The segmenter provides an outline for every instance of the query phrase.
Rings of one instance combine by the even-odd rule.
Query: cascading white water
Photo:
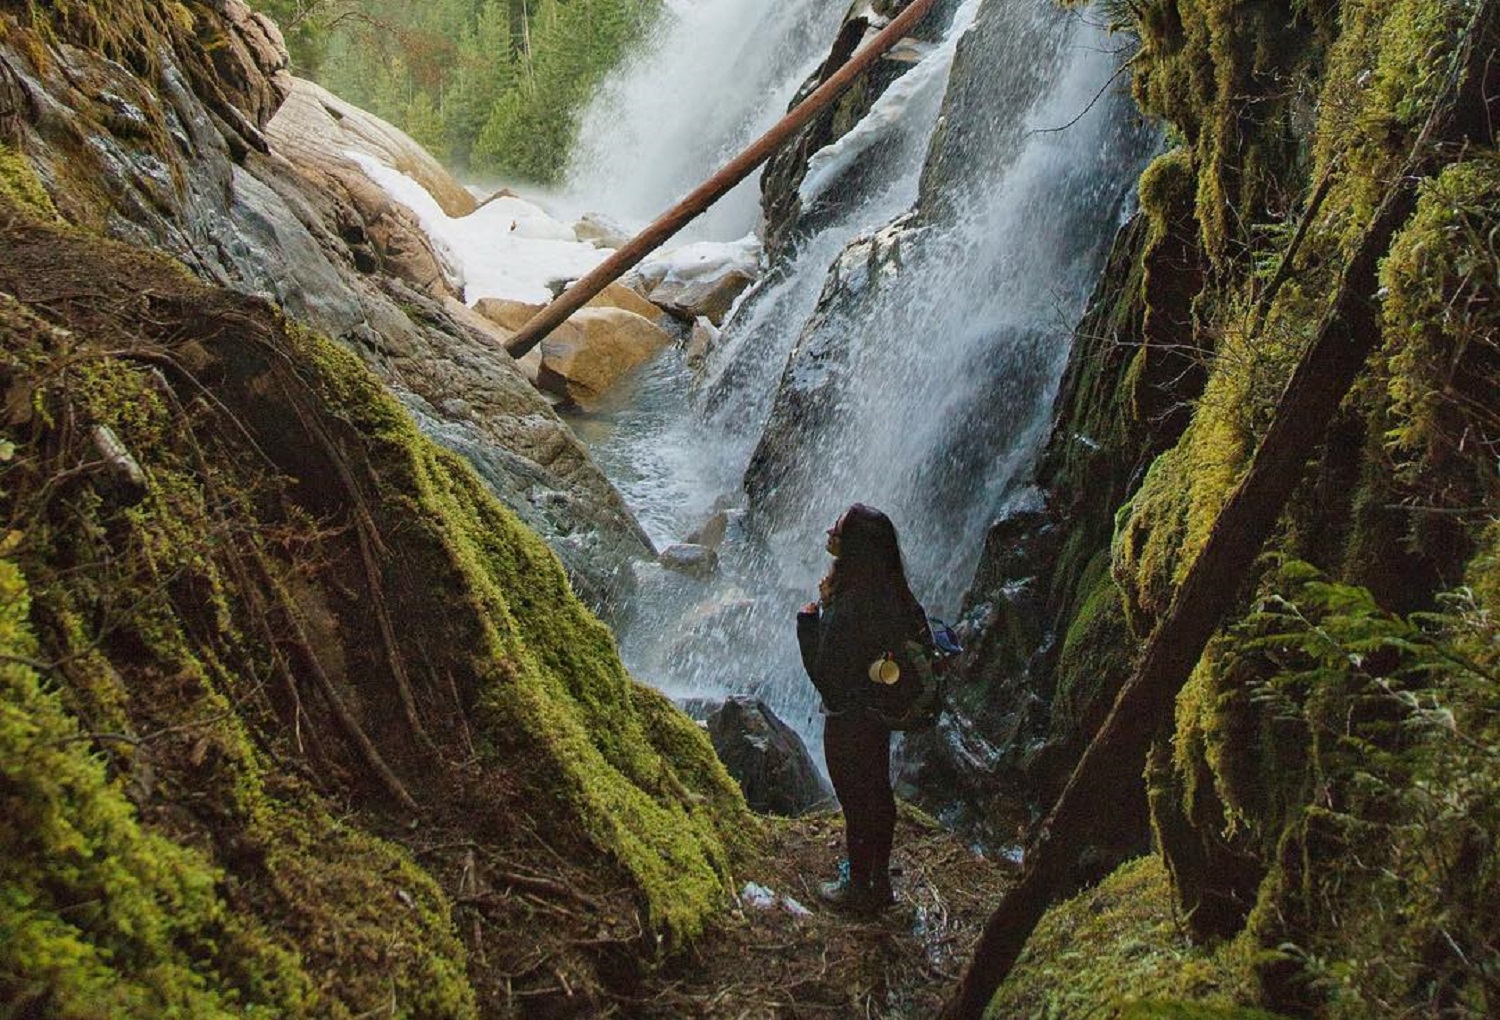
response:
[[[573,204],[602,213],[632,228],[650,222],[776,122],[799,87],[824,56],[845,8],[844,0],[669,0],[652,36],[625,67],[609,77],[583,117],[565,188]],[[682,238],[734,239],[752,231],[759,220],[759,191],[754,179],[743,182],[685,230]]]
[[[658,541],[677,540],[719,500],[747,509],[751,526],[732,529],[716,580],[699,583],[649,567],[634,614],[621,628],[622,653],[634,673],[678,697],[757,693],[816,746],[816,697],[800,668],[791,625],[796,606],[812,597],[823,569],[822,531],[854,500],[884,508],[898,524],[914,589],[931,609],[952,611],[970,579],[989,523],[1009,505],[1024,498],[1025,469],[1042,441],[1069,338],[1149,143],[1107,87],[1119,61],[1102,32],[1047,1],[991,3],[982,9],[956,63],[943,121],[922,169],[954,45],[982,4],[963,3],[946,40],[907,75],[902,109],[879,109],[836,151],[816,161],[802,192],[819,226],[732,319],[696,405],[680,413],[667,406],[688,377],[670,360],[653,368],[642,384],[659,402],[598,441],[600,462],[639,481],[671,464],[692,465],[674,481],[624,487],[639,508]],[[918,216],[837,258],[854,234],[879,228],[910,205],[925,173]],[[746,493],[738,488],[755,451]]]

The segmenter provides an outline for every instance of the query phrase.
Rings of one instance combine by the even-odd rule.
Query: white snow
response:
[[[637,274],[652,287],[664,283],[683,283],[695,280],[717,279],[732,271],[738,271],[750,276],[757,276],[762,243],[751,233],[735,241],[701,241],[670,249],[663,249],[643,261],[636,269]]]
[[[345,154],[391,197],[411,210],[429,237],[461,272],[466,302],[472,305],[485,296],[533,303],[548,303],[554,295],[548,283],[578,279],[603,261],[614,250],[578,240],[573,226],[553,218],[545,209],[523,198],[507,195],[491,199],[465,218],[448,217],[420,183],[366,154],[349,151]],[[715,280],[734,270],[755,277],[762,246],[754,234],[729,242],[699,242],[658,251],[635,270],[652,287],[664,282],[681,283],[698,280]]]
[[[465,301],[472,305],[483,297],[497,297],[532,303],[545,303],[552,300],[551,281],[576,279],[590,271],[611,253],[578,240],[571,226],[554,219],[538,205],[516,197],[498,197],[463,218],[448,217],[428,192],[415,180],[367,155],[351,151],[345,154],[395,200],[410,208],[434,243],[443,248],[462,272]]]

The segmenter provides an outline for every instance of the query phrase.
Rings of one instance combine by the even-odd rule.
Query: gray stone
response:
[[[793,817],[832,803],[832,794],[801,738],[760,700],[746,696],[732,696],[707,716],[707,727],[714,747],[729,772],[739,783],[751,808],[762,813]]]
[[[665,568],[697,578],[706,578],[712,575],[717,568],[718,557],[715,550],[704,545],[682,543],[669,546],[660,554],[659,561]]]
[[[688,538],[688,542],[693,545],[706,547],[711,550],[717,550],[726,536],[729,524],[729,515],[727,511],[721,509],[712,514],[704,524],[693,532]]]

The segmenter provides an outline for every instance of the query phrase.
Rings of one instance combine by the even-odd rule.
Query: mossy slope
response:
[[[5,777],[6,816],[36,821],[6,837],[1,999],[58,1016],[271,1015],[473,1016],[490,968],[505,969],[543,943],[557,949],[549,970],[517,970],[509,991],[582,995],[691,937],[723,899],[731,855],[725,834],[744,830],[744,804],[696,726],[623,672],[608,632],[573,597],[556,558],[491,497],[464,463],[432,446],[353,356],[285,322],[266,304],[196,284],[171,263],[31,219],[10,206],[3,239],[0,504],[5,520]],[[507,881],[576,904],[540,929],[535,904],[503,894]],[[467,957],[454,926],[460,908],[471,945],[486,931],[484,963]],[[109,435],[136,458],[140,475],[110,465]]]

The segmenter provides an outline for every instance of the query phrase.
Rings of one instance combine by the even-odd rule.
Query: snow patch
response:
[[[466,217],[450,218],[420,183],[366,154],[350,151],[344,153],[393,199],[411,210],[434,243],[460,268],[465,284],[464,300],[472,305],[485,296],[545,304],[553,299],[552,283],[577,279],[593,269],[611,253],[578,239],[572,227],[551,217],[543,208],[516,196],[494,198]]]
[[[725,242],[703,241],[664,251],[649,257],[640,264],[636,272],[647,285],[653,288],[663,283],[684,283],[703,280],[716,280],[734,272],[753,277],[757,275],[762,245],[752,233],[737,240]]]

